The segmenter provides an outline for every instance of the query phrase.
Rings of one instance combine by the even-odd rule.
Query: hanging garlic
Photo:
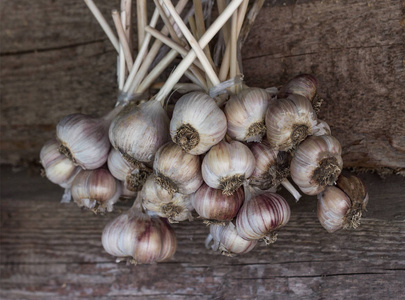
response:
[[[119,112],[122,108],[122,106],[117,106],[112,111],[102,118],[98,118],[82,114],[72,114],[65,117],[57,123],[56,134],[58,139],[61,144],[59,150],[63,154],[65,155],[77,165],[78,165],[84,169],[96,169],[102,166],[106,162],[110,148],[110,143],[108,137],[108,129],[112,120]]]
[[[169,142],[160,148],[156,154],[153,166],[154,172],[156,176],[156,181],[170,193],[173,194],[177,192],[186,195],[194,193],[201,185],[203,181],[201,173],[201,164],[199,156],[192,155],[186,152],[179,146],[171,142]]]
[[[362,213],[366,208],[369,198],[366,188],[363,183],[359,178],[354,176],[346,177],[341,175],[337,182],[337,186],[327,186],[324,191],[318,194],[318,218],[322,226],[330,233],[334,232],[342,228],[346,229],[351,228],[357,228],[360,224]]]
[[[64,155],[59,152],[60,143],[55,139],[53,139],[45,143],[41,150],[40,155],[40,160],[45,172],[45,176],[52,182],[59,185],[64,188],[70,187],[73,180],[78,173],[82,169],[79,167],[74,165],[72,161],[70,160]]]
[[[271,103],[267,111],[265,120],[267,131],[267,139],[271,148],[281,151],[289,151],[294,149],[308,136],[313,134],[313,128],[317,123],[317,116],[310,102],[305,97],[298,95],[291,95],[287,98],[283,99],[279,99]]]
[[[225,195],[231,195],[242,185],[244,181],[250,177],[253,172],[256,163],[253,155],[249,148],[240,142],[236,141],[227,142],[222,140],[221,142],[211,148],[209,152],[205,156],[202,165],[202,175],[204,180],[207,185],[213,188],[222,190]]]
[[[312,136],[307,138],[298,148],[291,162],[290,170],[292,179],[296,183],[303,193],[310,195],[315,195],[323,191],[326,186],[334,184],[340,174],[343,167],[343,162],[341,156],[341,146],[338,140],[331,136]]]
[[[225,115],[212,98],[206,94],[201,92],[192,92],[181,97],[176,104],[174,109],[172,118],[170,122],[170,134],[173,141],[177,144],[185,151],[191,154],[198,155],[204,153],[224,138],[227,128],[227,123]]]
[[[135,161],[131,161],[125,160],[119,151],[115,149],[111,149],[107,160],[108,164],[108,168],[112,175],[119,180],[125,182],[125,188],[131,191],[135,192],[141,190],[142,187],[147,178],[153,171],[142,163]]]
[[[266,90],[258,88],[247,88],[240,93],[235,95],[232,95],[226,104],[224,111],[228,122],[228,126],[227,133],[230,137],[239,141],[250,142],[260,142],[265,134],[266,133],[265,118],[266,113],[270,100],[270,94],[266,92]]]
[[[249,199],[248,196],[239,212],[236,219],[236,226],[238,234],[243,238],[249,240],[263,239],[266,244],[274,242],[276,238],[274,231],[286,225],[290,218],[290,208],[286,200],[281,196],[274,193],[266,192]]]
[[[169,222],[174,223],[186,220],[192,220],[192,216],[191,213],[193,209],[190,198],[189,196],[176,193],[173,195],[166,190],[162,186],[155,182],[155,175],[149,176],[144,185],[141,192],[142,206],[144,209],[155,213],[161,217],[167,218]]]
[[[173,229],[163,220],[156,217],[151,217],[139,211],[134,204],[130,211],[119,216],[105,226],[102,236],[102,243],[106,252],[113,256],[117,256],[117,262],[127,260],[135,264],[146,264],[156,262],[160,262],[168,259],[173,256],[176,250],[177,246],[176,238]]]
[[[331,130],[329,126],[325,121],[318,119],[318,123],[317,124],[313,129],[313,135],[317,136],[326,135],[331,135]]]
[[[121,193],[121,188],[120,184],[110,173],[107,169],[100,168],[95,170],[88,170],[80,172],[75,178],[72,184],[71,190],[73,199],[79,207],[85,207],[97,213],[102,213],[106,211],[110,212],[113,210],[113,206],[118,200]]]
[[[224,221],[231,221],[235,217],[239,210],[244,200],[244,195],[243,188],[241,187],[235,191],[233,195],[227,195],[223,194],[221,190],[216,189],[212,188],[205,184],[203,184],[192,197],[192,204],[197,213],[203,218],[205,219],[205,223],[210,224],[212,223],[217,224],[224,224]]]
[[[256,245],[258,241],[256,240],[246,240],[239,236],[236,229],[234,224],[230,221],[229,224],[225,226],[215,225],[214,224],[210,225],[210,233],[207,238],[205,242],[206,248],[209,248],[209,245],[213,239],[214,242],[211,248],[215,251],[219,249],[223,255],[229,256],[233,256],[235,254],[240,254],[247,253],[253,249]]]
[[[311,102],[312,102],[317,92],[317,79],[313,75],[307,74],[302,74],[293,78],[282,87],[279,92],[278,95],[279,98],[285,98],[292,94],[300,95],[305,97]]]
[[[145,163],[151,163],[158,149],[170,139],[168,131],[170,121],[165,111],[159,101],[151,100],[137,105],[133,102],[130,102],[117,116],[112,122],[109,131],[109,136],[112,146],[121,153],[126,160],[133,164],[140,162]]]

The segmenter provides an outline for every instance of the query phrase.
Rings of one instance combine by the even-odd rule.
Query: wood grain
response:
[[[189,222],[174,225],[178,241],[178,250],[173,259],[165,263],[150,265],[129,266],[124,263],[116,264],[113,258],[103,251],[100,239],[102,229],[109,220],[129,207],[129,203],[119,205],[113,214],[102,217],[81,210],[74,204],[60,204],[61,189],[38,176],[31,177],[24,173],[12,173],[10,169],[2,167],[1,171],[0,284],[0,297],[7,299],[71,299],[96,297],[100,299],[259,299],[398,299],[405,291],[403,284],[405,277],[405,187],[403,177],[388,176],[384,181],[375,175],[367,174],[362,176],[369,188],[370,200],[367,213],[359,229],[354,231],[342,231],[329,235],[319,224],[316,217],[316,198],[306,196],[298,203],[283,192],[291,206],[292,214],[291,221],[279,233],[277,242],[269,247],[260,245],[246,255],[229,258],[204,248],[204,241],[209,229],[199,221]]]
[[[315,74],[320,80],[320,94],[325,100],[320,116],[331,125],[332,131],[343,145],[345,166],[375,168],[388,167],[398,172],[405,169],[405,102],[403,98],[405,91],[404,47],[405,33],[404,5],[402,0],[372,0],[368,1],[352,0],[339,1],[295,0],[268,0],[265,4],[243,49],[245,79],[250,86],[266,87],[283,84],[290,78],[300,73],[307,72]],[[3,23],[0,35],[1,54],[0,87],[1,91],[0,146],[1,151],[0,162],[19,164],[28,161],[37,161],[40,147],[53,136],[57,120],[68,114],[78,112],[102,116],[111,108],[117,96],[116,75],[116,54],[103,32],[82,1],[21,0],[17,1],[5,0],[0,2],[0,15]],[[111,1],[101,0],[97,4],[110,23],[110,12],[114,5]]]

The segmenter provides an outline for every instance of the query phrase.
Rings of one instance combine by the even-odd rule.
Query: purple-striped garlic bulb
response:
[[[339,177],[343,167],[343,161],[341,155],[341,146],[338,140],[331,136],[323,135],[325,136],[312,136],[307,138],[298,148],[291,162],[290,169],[292,179],[296,183],[303,193],[310,195],[316,195],[323,191],[327,185],[333,185]]]
[[[170,134],[173,142],[180,146],[185,152],[195,155],[199,155],[205,153],[213,146],[222,140],[226,134],[227,126],[227,121],[225,115],[212,98],[203,92],[192,92],[181,97],[177,102],[174,109],[172,118],[170,122]]]
[[[279,98],[285,98],[293,94],[300,95],[306,97],[311,103],[315,97],[317,93],[317,79],[313,75],[307,74],[302,74],[293,78],[282,87],[279,92],[278,95]]]

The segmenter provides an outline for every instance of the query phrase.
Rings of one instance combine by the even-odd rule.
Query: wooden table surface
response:
[[[391,176],[384,179],[372,174],[361,174],[369,189],[370,199],[368,210],[359,229],[328,234],[316,220],[316,198],[305,197],[298,203],[294,203],[291,196],[286,195],[292,210],[291,221],[279,233],[277,242],[271,246],[259,245],[249,254],[230,258],[206,249],[203,244],[209,229],[200,221],[187,222],[173,225],[178,238],[178,251],[169,262],[151,265],[135,265],[118,264],[103,250],[100,239],[103,227],[111,218],[128,207],[129,203],[119,205],[114,213],[103,217],[81,210],[74,204],[59,204],[62,190],[38,175],[30,176],[25,171],[14,173],[7,167],[1,167],[1,245],[0,264],[1,270],[0,297],[6,299],[76,299],[80,298],[115,299],[348,299],[400,299],[405,293],[405,182],[403,177]]]

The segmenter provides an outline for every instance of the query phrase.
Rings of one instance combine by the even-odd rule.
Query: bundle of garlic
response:
[[[112,14],[118,37],[109,26],[92,0],[85,0],[119,54],[117,75],[120,96],[114,109],[101,119],[79,114],[70,115],[61,120],[57,127],[57,139],[46,144],[41,152],[41,159],[47,178],[72,192],[75,203],[96,212],[111,212],[118,198],[136,199],[132,208],[105,226],[102,239],[105,251],[121,260],[126,257],[137,263],[150,263],[166,260],[174,254],[177,241],[169,224],[199,218],[211,227],[205,246],[213,242],[212,249],[230,255],[246,253],[252,250],[259,241],[269,244],[275,241],[278,231],[289,222],[291,212],[288,202],[275,192],[282,186],[298,201],[301,195],[286,177],[290,177],[304,194],[319,196],[318,215],[323,226],[331,232],[343,227],[357,227],[368,200],[364,186],[356,179],[338,179],[343,166],[340,144],[331,134],[328,124],[318,118],[316,112],[320,102],[317,96],[317,80],[311,75],[296,76],[280,89],[248,87],[244,84],[238,50],[264,1],[257,0],[249,9],[249,0],[216,1],[219,15],[211,25],[204,15],[210,15],[212,1],[194,0],[184,20],[181,16],[188,0],[179,0],[175,6],[168,0],[154,0],[155,10],[147,26],[146,0],[137,1],[138,38],[139,42],[136,58],[132,53],[131,22],[131,0],[121,0],[121,13],[115,10]],[[179,54],[182,60],[161,87],[158,93],[148,99],[144,94]],[[216,53],[211,53],[209,42],[217,35]],[[174,89],[183,94],[176,102],[169,97]],[[160,17],[164,24],[160,32],[155,28]],[[178,83],[184,74],[192,83]],[[168,103],[174,106],[171,118],[167,112]],[[155,41],[149,45],[153,36]],[[333,186],[338,180],[338,187]]]

